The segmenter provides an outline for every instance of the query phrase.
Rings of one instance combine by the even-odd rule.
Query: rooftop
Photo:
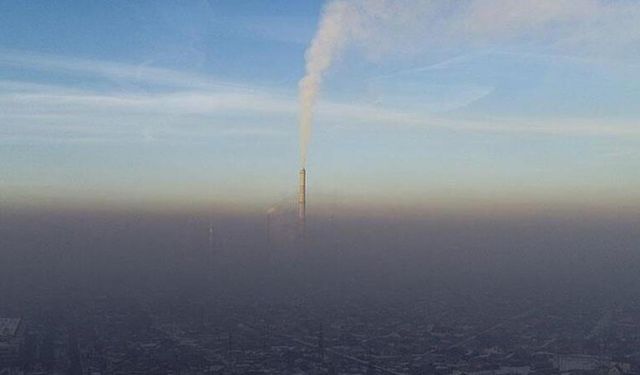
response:
[[[21,320],[20,318],[0,318],[0,337],[11,337],[15,336],[19,327]]]

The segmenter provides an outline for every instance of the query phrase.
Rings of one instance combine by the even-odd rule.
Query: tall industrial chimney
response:
[[[304,236],[305,228],[306,204],[306,171],[303,167],[299,173],[299,181],[298,204],[298,216],[300,231],[301,236]]]

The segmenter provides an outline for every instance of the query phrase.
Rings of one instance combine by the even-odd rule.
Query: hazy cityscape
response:
[[[267,232],[252,238],[241,233],[260,233],[265,221],[236,218],[214,221],[217,235],[208,237],[210,222],[204,217],[106,215],[92,218],[83,214],[2,214],[2,248],[18,250],[2,252],[2,359],[6,374],[461,374],[634,374],[640,362],[640,311],[636,251],[638,218],[608,219],[619,230],[608,234],[595,219],[588,223],[561,218],[538,221],[533,217],[483,223],[467,218],[392,221],[382,218],[365,223],[333,218],[314,218],[318,225],[310,228],[307,249],[268,243]],[[528,255],[529,249],[541,248],[542,240],[547,250]]]

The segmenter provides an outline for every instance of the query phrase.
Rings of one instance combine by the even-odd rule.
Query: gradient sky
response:
[[[319,102],[309,162],[310,203],[351,201],[366,205],[422,203],[429,204],[536,203],[571,203],[637,207],[640,196],[640,3],[628,0],[465,0],[458,3],[408,0],[396,14],[369,26],[350,43],[326,77]],[[87,1],[0,1],[0,204],[35,205],[55,203],[218,205],[263,209],[294,196],[298,168],[297,83],[304,73],[304,53],[315,31],[324,3],[320,1]]]

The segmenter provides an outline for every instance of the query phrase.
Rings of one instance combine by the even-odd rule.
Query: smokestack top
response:
[[[301,168],[299,172],[299,181],[298,202],[299,206],[302,210],[301,209],[300,213],[304,214],[304,208],[306,201],[306,172],[305,168]]]
[[[301,235],[304,236],[304,232],[306,212],[306,172],[305,168],[301,168],[299,172],[299,180],[298,203],[298,217]]]

